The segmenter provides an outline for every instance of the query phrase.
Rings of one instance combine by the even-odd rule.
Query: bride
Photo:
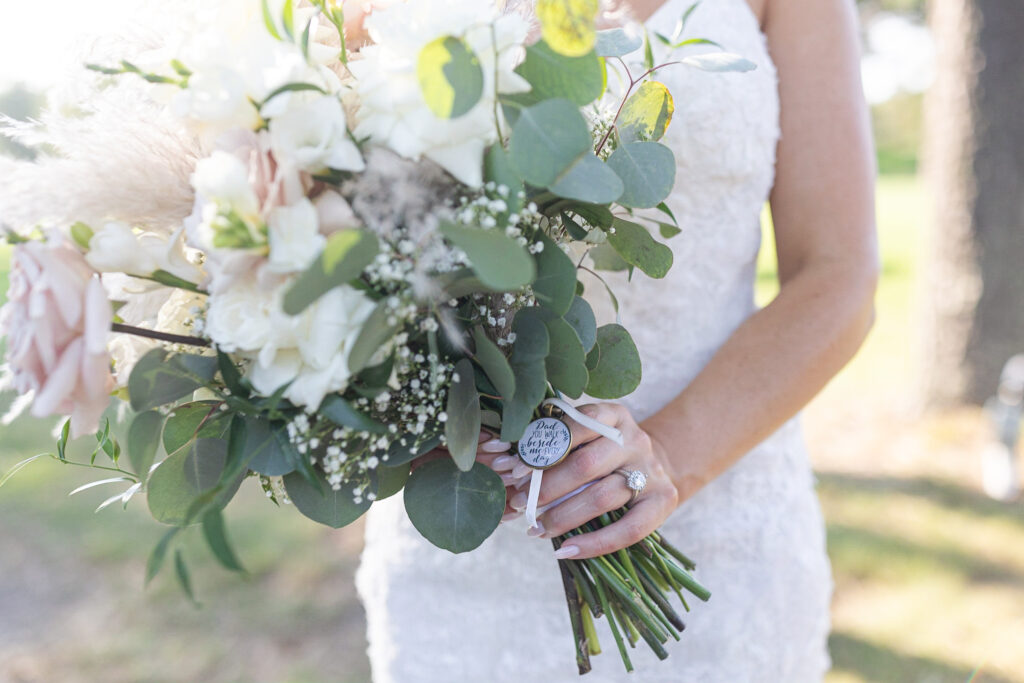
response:
[[[577,680],[567,612],[554,558],[588,558],[623,548],[659,528],[698,562],[698,578],[714,592],[710,603],[693,605],[683,637],[662,663],[644,648],[635,650],[636,680],[697,683],[760,681],[795,683],[820,680],[830,664],[826,647],[831,580],[814,483],[795,415],[852,356],[871,326],[878,265],[874,229],[872,144],[859,76],[853,0],[705,0],[690,17],[687,34],[709,38],[757,63],[755,72],[711,74],[681,68],[659,72],[677,102],[675,119],[666,138],[679,164],[675,191],[667,202],[680,218],[684,232],[671,240],[676,264],[663,281],[637,275],[629,287],[620,287],[624,323],[633,332],[644,362],[644,382],[622,405],[599,403],[582,408],[587,415],[623,430],[624,448],[574,423],[574,443],[584,445],[544,477],[540,505],[553,501],[591,480],[601,482],[545,513],[530,535],[520,514],[526,493],[511,486],[526,472],[500,440],[482,441],[479,456],[510,484],[507,521],[479,550],[455,556],[432,546],[412,528],[397,497],[372,506],[357,584],[367,612],[370,658],[376,683],[564,682]],[[760,241],[759,213],[766,198],[771,202],[781,290],[771,305],[759,310],[753,303],[755,263]],[[553,550],[547,539],[629,502],[632,494],[618,468],[645,472],[648,483],[622,521]],[[692,0],[631,0],[630,9],[653,32],[668,34]],[[616,655],[595,658],[591,681],[630,681]],[[612,319],[599,287],[587,287],[592,304]]]

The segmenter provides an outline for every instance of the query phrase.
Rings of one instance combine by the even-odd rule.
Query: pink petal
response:
[[[104,289],[98,278],[92,277],[89,282],[86,294],[85,307],[84,334],[86,350],[89,354],[100,354],[106,351],[112,320],[112,310]]]
[[[43,417],[53,414],[61,404],[68,400],[75,389],[76,381],[78,380],[80,363],[84,348],[84,342],[80,339],[76,339],[67,347],[53,371],[45,379],[42,387],[38,393],[32,409],[32,414],[36,417]]]

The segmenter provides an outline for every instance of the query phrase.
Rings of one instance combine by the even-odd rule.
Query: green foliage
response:
[[[596,318],[592,309],[588,302],[580,296],[575,296],[569,310],[564,317],[565,321],[573,328],[585,353],[589,353],[596,342],[597,336]]]
[[[641,364],[638,351],[629,333],[621,325],[611,324],[598,328],[596,343],[587,356],[586,363],[589,373],[589,381],[586,387],[586,393],[595,398],[606,400],[617,399],[632,393],[639,385],[641,378]]]
[[[483,71],[478,57],[464,41],[453,36],[442,36],[423,47],[417,60],[417,76],[425,102],[434,115],[443,119],[456,118],[467,113],[480,101],[484,85]]]
[[[318,413],[340,427],[347,427],[358,431],[382,434],[387,431],[386,427],[352,407],[350,403],[337,394],[333,394],[326,397],[318,409]]]
[[[391,497],[403,489],[410,475],[411,469],[409,463],[395,466],[379,466],[376,471],[378,486],[375,502]]]
[[[297,472],[284,477],[285,488],[296,509],[309,519],[336,529],[346,526],[360,517],[368,510],[372,503],[367,494],[375,492],[375,484],[361,493],[357,495],[356,485],[350,482],[342,484],[339,490],[333,490],[319,470],[316,475],[319,483],[319,487],[313,485]],[[360,496],[360,503],[355,502],[356,495]]]
[[[602,30],[596,32],[595,53],[601,57],[621,57],[640,49],[643,45],[643,39],[638,36],[632,36],[620,27],[612,29]]]
[[[137,362],[130,375],[128,384],[132,409],[139,412],[169,404],[206,385],[217,372],[217,358],[184,354],[173,354],[160,347],[150,351]]]
[[[152,473],[147,486],[149,509],[154,518],[161,523],[176,525],[185,524],[191,506],[202,494],[210,492],[217,487],[224,469],[227,456],[227,443],[221,439],[198,438],[191,446],[165,459]],[[234,495],[243,479],[239,477],[215,496],[212,502],[222,508]]]
[[[536,262],[537,276],[533,286],[534,293],[539,303],[558,316],[564,315],[569,309],[575,295],[576,277],[576,268],[572,261],[558,245],[541,231],[536,237],[543,245],[543,249],[533,256]]]
[[[505,199],[508,209],[501,215],[505,220],[511,214],[519,213],[525,201],[518,196],[523,189],[523,181],[516,170],[508,153],[501,144],[494,144],[487,151],[484,161],[484,175],[486,180],[508,188],[509,194]]]
[[[475,385],[473,365],[469,359],[464,358],[455,363],[454,374],[449,388],[446,411],[448,418],[445,423],[445,431],[447,447],[452,459],[460,470],[468,471],[475,461],[480,430],[480,397]]]
[[[228,539],[222,512],[218,509],[214,508],[205,513],[202,520],[202,529],[204,537],[213,555],[223,567],[229,570],[244,573],[244,568],[238,559]]]
[[[515,392],[515,378],[511,368],[504,354],[493,341],[489,339],[483,329],[477,325],[472,332],[475,349],[474,359],[483,369],[487,376],[502,398],[509,399],[513,397]]]
[[[661,278],[667,274],[673,263],[673,253],[670,248],[656,241],[642,225],[616,218],[613,225],[615,231],[608,235],[608,243],[625,262],[640,269],[650,277]]]
[[[360,276],[365,268],[372,263],[380,248],[378,240],[369,230],[349,229],[339,231],[330,236],[325,247],[314,263],[305,271],[285,293],[283,301],[283,310],[290,315],[298,315],[323,295],[332,289],[350,282]]]
[[[517,312],[512,328],[517,337],[509,360],[516,382],[516,390],[512,400],[503,401],[501,436],[504,441],[515,442],[521,437],[528,423],[532,420],[533,412],[544,398],[547,382],[546,375],[545,360],[549,352],[550,343],[546,325],[537,309],[527,308]]]
[[[505,488],[500,477],[493,470],[477,462],[467,471],[461,471],[452,460],[440,459],[421,465],[411,475],[404,488],[404,505],[410,520],[418,531],[433,544],[454,553],[471,551],[480,545],[494,530],[500,522],[505,506]]]
[[[226,427],[223,421],[223,414],[217,410],[218,403],[214,401],[198,401],[180,405],[174,408],[167,418],[163,431],[163,443],[166,453],[173,454],[197,437],[218,438],[222,436]],[[153,433],[152,437],[157,437],[157,433]]]
[[[582,343],[574,328],[562,318],[550,318],[546,323],[549,339],[549,352],[545,362],[547,378],[553,388],[572,398],[579,398],[588,384],[588,375]]]
[[[386,300],[382,300],[368,318],[353,343],[348,360],[349,369],[353,373],[358,373],[367,367],[373,357],[382,346],[394,336],[398,329],[398,324],[391,318],[387,305]]]
[[[297,470],[299,457],[293,446],[288,441],[287,436],[281,427],[272,423],[265,417],[252,416],[244,418],[245,430],[245,442],[244,451],[248,460],[248,469],[266,476],[282,476]]]
[[[669,126],[674,112],[674,101],[667,87],[662,83],[655,81],[646,81],[637,88],[626,102],[619,116],[617,126],[621,142],[625,143],[639,141],[656,141],[661,139]]]
[[[545,188],[554,183],[568,169],[591,150],[592,140],[587,124],[577,106],[567,99],[557,98],[543,101],[521,111],[512,132],[510,140],[510,152],[512,161],[523,180],[535,186]]]
[[[550,191],[557,196],[597,204],[607,204],[618,200],[625,190],[623,182],[607,164],[592,154],[587,154],[581,158],[554,183],[550,187]]]
[[[499,230],[486,230],[458,225],[450,222],[443,222],[439,230],[451,243],[465,252],[477,277],[487,287],[495,291],[509,291],[517,289],[532,282],[536,274],[536,268],[533,260],[523,247]]]
[[[514,97],[514,101],[522,105],[531,105],[544,100],[555,98],[565,98],[580,106],[587,105],[600,97],[605,87],[605,69],[601,61],[593,51],[574,57],[566,56],[555,51],[543,40],[527,48],[525,61],[515,70],[532,85],[530,91]]]
[[[618,147],[608,159],[608,165],[617,174],[624,184],[625,190],[617,202],[629,208],[652,208],[663,202],[670,194],[674,185],[676,169],[674,155],[668,147],[656,142],[629,142]]]
[[[157,450],[160,443],[160,433],[165,419],[163,415],[155,411],[146,411],[135,416],[129,428],[127,445],[129,459],[137,476],[144,482],[147,477],[150,469],[155,459]]]

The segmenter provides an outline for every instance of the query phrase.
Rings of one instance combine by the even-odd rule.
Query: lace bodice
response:
[[[677,66],[658,74],[675,98],[676,113],[664,142],[673,148],[678,166],[675,190],[667,202],[679,219],[683,232],[670,240],[676,263],[666,278],[655,281],[638,272],[628,285],[622,273],[607,278],[620,301],[623,324],[633,333],[645,370],[640,389],[624,401],[639,420],[661,408],[687,385],[734,330],[754,311],[753,288],[760,237],[759,215],[773,181],[779,114],[776,74],[762,34],[746,0],[705,0],[690,17],[687,35],[709,38],[757,63],[757,70],[745,73],[709,73]],[[824,649],[831,582],[824,549],[822,524],[798,425],[794,419],[685,504],[662,527],[666,534],[698,561],[698,577],[714,591],[710,603],[694,605],[681,643],[671,645],[669,662],[658,662],[640,647],[633,652],[640,676],[626,678],[608,631],[601,632],[606,653],[596,659],[590,683],[631,680],[676,682],[819,681],[828,662]],[[435,548],[419,537],[405,516],[400,496],[374,505],[368,516],[366,547],[356,582],[367,610],[371,658],[375,683],[574,681],[577,677],[561,584],[549,541],[527,538],[523,520],[504,525],[476,551],[458,557]],[[647,22],[650,30],[668,34],[691,0],[670,0]],[[602,287],[592,282],[586,292],[601,321],[615,318]]]

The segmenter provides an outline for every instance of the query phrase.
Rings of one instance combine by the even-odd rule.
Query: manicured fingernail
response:
[[[571,558],[579,554],[580,550],[577,546],[571,545],[564,545],[554,552],[555,558],[560,560]]]
[[[528,528],[527,533],[528,536],[535,537],[539,536],[545,533],[546,529],[540,521],[538,521],[537,526]]]
[[[501,521],[506,522],[511,521],[517,519],[523,515],[523,511],[517,511],[509,513],[503,515]]]
[[[485,430],[481,430],[478,438],[478,442],[482,442],[495,439],[492,433]]]
[[[504,472],[512,470],[518,461],[518,459],[512,456],[499,456],[492,461],[491,468],[496,471],[500,472]]]
[[[516,488],[521,488],[530,482],[531,478],[531,474],[528,474],[514,481],[513,486]]]
[[[510,443],[496,439],[492,439],[487,441],[479,446],[479,450],[489,453],[498,453],[507,452],[510,448]]]
[[[514,486],[518,480],[510,473],[506,472],[500,474],[503,484],[507,487]]]
[[[509,504],[510,507],[518,511],[524,510],[527,504],[527,497],[526,493],[518,493],[510,499]]]
[[[531,473],[531,469],[525,464],[520,461],[516,463],[512,470],[512,474],[516,477],[519,478],[523,477]]]

